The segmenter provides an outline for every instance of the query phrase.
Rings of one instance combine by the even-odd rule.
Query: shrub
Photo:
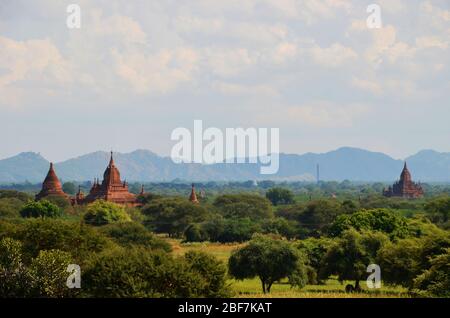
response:
[[[62,212],[60,208],[56,205],[47,200],[42,200],[38,201],[30,201],[24,205],[20,211],[21,216],[28,218],[32,217],[36,218],[41,217],[48,217],[52,218],[61,216]]]
[[[112,239],[121,246],[128,247],[135,245],[146,247],[152,249],[161,249],[165,251],[170,252],[171,248],[170,244],[163,240],[157,237],[150,232],[142,225],[137,223],[131,222],[126,222],[122,223],[118,223],[106,225],[101,228],[101,232]]]
[[[98,200],[88,205],[84,218],[85,223],[96,226],[100,226],[112,223],[119,222],[126,222],[132,220],[126,212],[124,207],[120,205],[114,203],[101,200]]]

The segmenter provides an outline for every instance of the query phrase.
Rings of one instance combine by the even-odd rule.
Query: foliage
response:
[[[141,248],[134,248],[124,249],[120,248],[109,250],[99,255],[94,256],[82,277],[88,296],[99,297],[213,297],[226,295],[225,276],[225,268],[212,258],[188,254],[187,258],[174,259],[167,253],[160,251],[151,251]]]
[[[107,239],[89,227],[77,222],[73,222],[56,219],[30,219],[18,225],[14,226],[5,226],[4,229],[8,229],[9,233],[4,234],[8,236],[21,241],[23,245],[24,258],[28,260],[38,255],[40,251],[57,249],[70,253],[80,266],[88,254],[92,252],[98,252],[104,249],[110,245]]]
[[[19,212],[23,206],[24,202],[17,198],[11,197],[7,197],[5,198],[1,198],[0,201],[0,218],[13,218],[20,217],[20,213]]]
[[[280,204],[291,204],[295,203],[294,196],[291,190],[284,188],[276,187],[269,189],[266,193],[266,198],[272,202],[272,204],[276,206]]]
[[[385,233],[390,236],[391,239],[402,238],[406,237],[408,234],[407,220],[393,211],[388,209],[374,209],[370,210],[364,210],[348,215],[347,214],[339,215],[330,227],[329,232],[332,236],[340,236],[345,231],[351,228],[353,228],[359,231],[363,230],[378,231]]]
[[[450,298],[450,248],[447,248],[444,254],[436,256],[430,260],[431,267],[423,272],[423,273],[414,279],[413,284],[414,292],[421,296],[442,297]]]
[[[71,262],[71,254],[57,250],[45,251],[41,251],[37,257],[31,260],[30,266],[26,266],[22,261],[22,246],[21,242],[9,238],[5,238],[0,241],[0,297],[5,298],[34,297],[64,297],[73,295],[73,291],[67,288],[66,284],[68,276],[67,267]]]
[[[66,285],[67,279],[69,275],[67,271],[68,266],[72,261],[71,255],[70,253],[57,250],[44,250],[39,252],[39,254],[36,258],[32,260],[30,268],[30,273],[33,278],[33,285],[36,290],[35,292],[41,297],[47,297],[58,298],[70,296],[72,291]]]
[[[191,224],[203,222],[212,216],[202,205],[194,204],[183,198],[162,198],[160,199],[155,199],[143,207],[142,212],[147,218],[145,224],[154,231],[160,233],[167,233],[172,237],[182,237],[184,233]]]
[[[38,201],[30,201],[24,205],[20,211],[21,216],[27,218],[34,217],[32,218],[45,217],[51,217],[49,218],[60,217],[62,213],[61,209],[56,205],[47,200],[42,200]]]
[[[62,188],[63,192],[68,194],[71,195],[75,195],[77,191],[77,189],[74,183],[72,182],[65,182],[62,186]]]
[[[225,218],[249,218],[256,221],[273,217],[271,202],[265,198],[258,195],[246,194],[228,194],[217,197],[213,204]]]
[[[436,198],[430,201],[425,205],[425,209],[431,220],[436,223],[444,223],[449,221],[450,209],[450,196],[446,195],[448,196],[444,196]]]
[[[125,222],[121,223],[118,223],[106,225],[101,228],[101,232],[107,236],[111,238],[117,243],[122,246],[126,247],[137,246],[141,246],[146,247],[152,249],[161,249],[165,251],[170,252],[171,248],[169,244],[165,241],[157,237],[146,229],[143,225],[133,222]]]
[[[366,270],[368,265],[375,263],[376,256],[378,251],[388,240],[386,236],[379,232],[366,232],[360,233],[353,229],[343,232],[342,237],[336,240],[336,243],[331,246],[328,250],[322,261],[319,277],[325,279],[332,275],[338,275],[339,281],[350,280],[355,280],[355,290],[360,289],[359,282],[367,276]]]
[[[126,222],[131,221],[130,216],[126,212],[124,207],[120,205],[114,203],[101,200],[98,200],[88,205],[84,218],[85,223],[96,226],[100,226],[112,223],[121,222]]]
[[[414,279],[421,271],[420,261],[421,243],[419,239],[411,238],[400,240],[395,243],[390,242],[380,249],[377,258],[377,263],[382,269],[382,279],[386,284],[399,285],[407,287],[411,287]]]
[[[252,278],[256,276],[261,280],[263,293],[270,292],[271,287],[274,282],[286,277],[293,276],[292,283],[301,285],[307,280],[305,276],[301,277],[301,275],[306,275],[303,267],[303,263],[297,250],[292,245],[285,241],[274,239],[267,236],[259,235],[255,235],[248,245],[233,252],[229,259],[229,272],[234,278],[239,279]]]
[[[337,216],[343,213],[342,205],[338,201],[332,200],[318,200],[309,203],[304,210],[299,216],[298,219],[301,225],[309,230],[314,235],[319,235],[326,232],[329,226],[330,226]]]

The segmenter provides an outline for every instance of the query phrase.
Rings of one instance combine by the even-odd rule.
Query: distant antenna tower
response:
[[[317,183],[321,182],[320,181],[320,168],[319,164],[317,164],[316,171]]]

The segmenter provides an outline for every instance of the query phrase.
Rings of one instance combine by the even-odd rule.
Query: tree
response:
[[[445,253],[434,257],[430,261],[431,267],[425,271],[420,275],[414,279],[413,284],[413,291],[418,294],[422,296],[441,297],[450,297],[450,248],[445,249]]]
[[[197,273],[202,277],[205,282],[204,288],[199,293],[205,297],[226,297],[229,293],[226,275],[227,269],[225,265],[214,257],[203,252],[189,251],[184,256],[185,263],[187,264],[189,271]]]
[[[224,267],[212,257],[194,253],[187,253],[186,256],[175,259],[169,254],[162,251],[152,251],[142,248],[116,248],[93,256],[82,277],[83,284],[88,296],[93,297],[112,297],[116,298],[131,297],[165,297],[169,298],[180,297],[217,297],[227,295],[228,291],[225,284],[226,278],[226,272]]]
[[[390,242],[380,249],[377,258],[377,264],[382,268],[382,278],[385,283],[391,285],[400,285],[409,288],[411,288],[415,277],[422,271],[420,263],[420,257],[422,246],[421,240],[413,238],[399,240],[395,243]]]
[[[50,217],[48,218],[61,217],[62,213],[61,209],[56,205],[52,203],[47,200],[41,200],[39,201],[30,201],[21,208],[20,212],[21,216],[27,218],[34,217],[32,218],[43,217]]]
[[[9,238],[5,238],[0,241],[0,298],[12,298],[25,297],[30,295],[32,288],[32,278],[28,270],[22,262],[22,246],[21,242]]]
[[[259,235],[255,235],[248,245],[233,252],[229,260],[229,272],[232,277],[240,280],[257,276],[261,281],[263,293],[269,293],[274,282],[286,277],[304,272],[301,268],[304,266],[299,253],[288,242],[271,238],[267,236]],[[297,277],[293,282],[298,283],[307,279],[302,280]]]
[[[310,268],[308,272],[309,278],[309,282],[312,284],[322,283],[322,281],[318,281],[318,276],[322,265],[322,261],[327,253],[328,249],[334,244],[333,240],[329,238],[315,238],[311,237],[300,241],[296,244],[296,248],[300,250],[306,257],[307,262],[306,263]]]
[[[113,243],[92,228],[79,222],[67,221],[59,219],[29,219],[25,222],[12,227],[5,226],[1,229],[5,235],[21,241],[23,245],[23,258],[27,262],[38,255],[40,251],[57,249],[71,253],[75,261],[81,266],[89,253],[101,251]]]
[[[400,285],[412,289],[417,276],[430,269],[433,265],[432,260],[439,255],[445,254],[450,245],[450,240],[446,233],[442,236],[435,236],[423,237],[419,239],[415,238],[410,238],[397,241],[399,242],[386,244],[379,252],[377,257],[378,263],[383,270],[383,279],[387,284],[396,285]]]
[[[117,223],[106,225],[101,228],[101,232],[107,236],[111,238],[117,243],[122,246],[126,247],[137,246],[141,246],[146,247],[152,249],[161,249],[169,253],[171,250],[170,244],[164,240],[157,237],[152,233],[147,230],[143,225],[133,222],[123,222],[121,223]]]
[[[0,218],[13,218],[20,217],[20,211],[24,204],[24,202],[17,198],[11,197],[7,197],[5,198],[1,198],[0,201]]]
[[[299,216],[299,221],[301,225],[311,231],[313,235],[318,235],[323,233],[327,231],[328,227],[330,226],[337,216],[343,213],[342,206],[340,203],[335,200],[317,200],[319,201],[314,201],[308,204],[304,210]]]
[[[332,275],[337,275],[339,281],[350,280],[355,280],[355,290],[360,290],[360,281],[367,277],[366,269],[369,264],[375,263],[376,256],[378,251],[389,239],[384,234],[377,232],[373,233],[369,232],[360,233],[353,229],[345,231],[342,235],[342,238],[338,239],[328,250],[321,263],[321,268],[319,274],[319,279],[325,279]]]
[[[72,182],[65,182],[62,186],[62,188],[63,192],[64,192],[71,195],[75,195],[77,191],[77,189],[74,183]]]
[[[102,200],[98,200],[88,205],[84,218],[85,223],[96,226],[100,226],[112,223],[121,222],[126,222],[131,221],[130,216],[126,212],[123,206],[113,203]]]
[[[258,195],[246,194],[228,194],[217,197],[213,204],[225,218],[250,218],[257,221],[273,217],[271,202],[265,198]]]
[[[276,206],[280,204],[292,204],[295,202],[293,192],[288,189],[276,187],[277,188],[272,188],[267,191],[266,194],[266,198],[272,202],[272,204]]]
[[[399,215],[394,211],[387,209],[374,209],[370,210],[364,210],[348,215],[347,214],[339,215],[330,227],[329,232],[332,236],[338,236],[348,229],[353,228],[359,231],[363,230],[374,231],[380,231],[389,235],[391,239],[403,238],[408,236],[408,226],[406,218]]]
[[[33,278],[33,284],[36,289],[37,294],[41,297],[66,297],[71,295],[72,290],[66,286],[67,279],[69,275],[67,271],[68,265],[72,263],[72,259],[70,253],[57,250],[40,251],[39,255],[34,259],[32,261],[30,268],[30,273]]]
[[[449,221],[450,207],[450,199],[449,195],[444,197],[440,197],[432,200],[425,205],[425,209],[428,214],[433,222],[438,223],[444,223]]]
[[[171,197],[169,198],[162,198],[153,200],[148,204],[143,207],[142,212],[146,217],[145,225],[158,233],[167,233],[172,237],[182,237],[190,225],[194,223],[199,223],[208,219],[211,215],[204,206],[192,203],[184,198]]]

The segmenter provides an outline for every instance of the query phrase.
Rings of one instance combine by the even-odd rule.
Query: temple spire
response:
[[[113,166],[114,165],[113,152],[112,150],[110,153],[110,159],[109,166]]]
[[[195,203],[199,203],[199,202],[196,195],[194,183],[192,183],[191,193],[189,199],[190,202]]]

